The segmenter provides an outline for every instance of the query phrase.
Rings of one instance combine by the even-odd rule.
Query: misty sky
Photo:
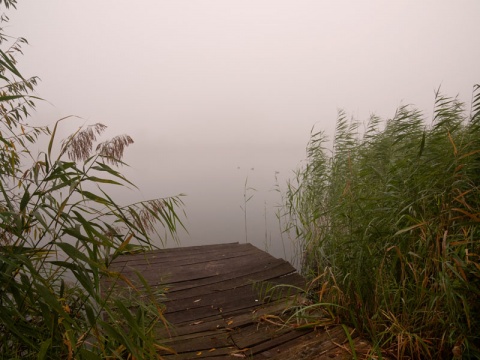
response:
[[[50,101],[39,106],[34,120],[48,125],[65,115],[79,115],[83,120],[74,120],[64,128],[63,137],[81,124],[101,122],[109,126],[108,136],[127,133],[136,141],[128,151],[126,161],[132,166],[124,171],[141,189],[140,193],[117,192],[123,202],[185,193],[188,235],[182,233],[182,245],[245,241],[242,206],[245,178],[257,190],[248,206],[249,240],[262,249],[265,245],[265,229],[272,243],[269,247],[274,255],[283,256],[273,206],[281,200],[274,190],[276,171],[281,187],[305,157],[305,149],[312,125],[333,135],[337,111],[341,107],[357,119],[366,120],[372,112],[385,118],[392,117],[400,104],[415,104],[430,120],[435,90],[441,85],[442,92],[470,102],[473,84],[480,83],[480,21],[480,1],[427,0],[401,1],[203,0],[80,1],[66,0],[20,0],[17,11],[7,11],[11,20],[6,31],[11,35],[26,37],[29,42],[19,66],[26,75],[38,75],[42,81],[37,89],[38,95]]]

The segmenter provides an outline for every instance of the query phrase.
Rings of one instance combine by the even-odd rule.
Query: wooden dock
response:
[[[159,330],[158,335],[165,345],[175,350],[175,354],[161,354],[166,359],[172,360],[195,359],[316,359],[351,358],[345,328],[337,325],[317,330],[311,329],[298,330],[290,326],[281,327],[277,325],[283,312],[298,292],[295,288],[302,288],[306,282],[287,261],[275,258],[250,244],[225,244],[166,249],[118,256],[112,263],[110,269],[121,273],[131,280],[136,278],[135,271],[140,272],[152,288],[167,289],[165,301],[166,308],[164,316],[173,327]],[[279,284],[288,285],[280,291],[265,291]],[[361,348],[365,345],[357,338],[356,346]],[[103,286],[107,288],[112,285],[106,279]]]

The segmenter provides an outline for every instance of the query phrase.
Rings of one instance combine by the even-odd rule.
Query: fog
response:
[[[80,125],[100,122],[109,126],[108,135],[129,134],[135,141],[124,160],[132,167],[121,169],[141,190],[136,192],[114,191],[117,200],[127,202],[184,194],[187,233],[180,232],[181,246],[246,241],[243,206],[246,179],[251,199],[247,204],[247,240],[277,256],[291,257],[290,241],[285,238],[283,243],[275,213],[282,200],[279,191],[305,158],[305,149],[312,126],[333,135],[337,111],[342,107],[355,119],[366,120],[372,112],[386,118],[393,116],[397,107],[403,104],[414,104],[431,119],[435,89],[469,102],[473,85],[480,82],[479,1],[458,1],[436,0],[408,1],[194,0],[145,0],[136,2],[119,0],[49,1],[21,0],[16,11],[8,11],[10,22],[6,31],[11,35],[26,37],[29,42],[18,65],[25,75],[37,75],[42,79],[36,93],[49,102],[41,103],[31,122],[50,124],[67,115],[77,115],[82,119],[72,119],[62,128],[61,135],[65,136]]]

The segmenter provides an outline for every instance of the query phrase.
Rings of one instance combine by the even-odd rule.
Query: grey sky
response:
[[[276,200],[272,191],[276,170],[282,183],[300,163],[313,124],[332,135],[338,107],[358,118],[366,120],[371,112],[390,118],[400,104],[415,104],[430,117],[434,90],[441,85],[444,93],[469,101],[473,84],[480,82],[480,43],[476,35],[480,33],[480,1],[419,0],[415,1],[391,1],[211,0],[78,1],[68,0],[21,0],[17,11],[10,12],[9,34],[27,37],[30,43],[20,64],[25,74],[41,76],[38,94],[52,103],[39,106],[38,121],[51,123],[62,116],[74,114],[83,118],[65,129],[65,133],[82,123],[102,122],[109,126],[109,135],[129,133],[137,143],[129,150],[127,160],[133,167],[127,172],[142,190],[141,194],[122,195],[128,200],[186,193],[189,238],[185,236],[184,244],[240,241],[244,240],[241,206],[245,177],[258,190],[251,203],[250,240],[263,247],[265,229],[263,216],[266,200],[269,216]],[[273,220],[269,217],[267,231],[278,238]],[[275,244],[274,255],[281,255]]]

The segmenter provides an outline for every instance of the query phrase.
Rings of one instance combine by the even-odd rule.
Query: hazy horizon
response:
[[[67,115],[78,115],[61,131],[63,137],[80,125],[101,122],[108,126],[108,135],[129,134],[136,142],[127,152],[126,161],[132,167],[121,169],[142,191],[134,193],[116,193],[124,201],[135,201],[184,193],[188,218],[185,223],[190,235],[181,234],[181,245],[245,241],[242,206],[245,180],[257,190],[248,204],[248,240],[260,248],[265,248],[265,229],[272,255],[284,256],[274,212],[276,204],[281,201],[275,185],[282,187],[305,158],[305,150],[312,126],[333,136],[338,108],[359,120],[366,121],[372,112],[384,118],[392,117],[401,104],[414,104],[430,119],[434,103],[434,91],[440,87],[443,93],[470,102],[473,84],[480,82],[480,43],[473,38],[479,31],[480,2],[474,1],[315,1],[268,0],[264,1],[176,0],[147,0],[135,3],[119,0],[73,2],[61,0],[44,1],[20,0],[16,11],[7,11],[10,21],[6,31],[11,35],[25,37],[29,42],[18,65],[25,76],[38,75],[41,79],[36,93],[49,102],[38,104],[38,110],[30,121],[48,125]]]

